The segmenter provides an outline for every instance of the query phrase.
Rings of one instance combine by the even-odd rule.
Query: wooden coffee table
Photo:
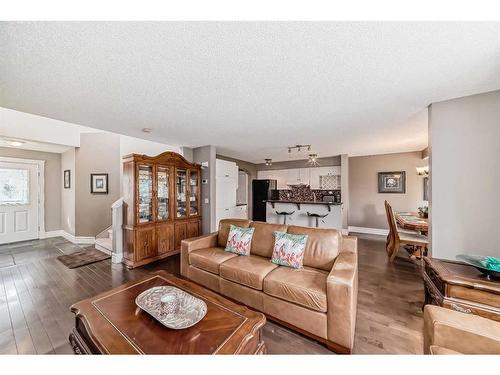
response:
[[[71,310],[76,316],[75,325],[69,337],[73,349],[76,354],[262,354],[266,351],[261,330],[266,321],[265,316],[233,302],[213,292],[190,281],[179,278],[160,270],[143,279],[127,283],[119,287],[72,305]],[[207,305],[207,314],[200,322],[189,328],[181,330],[168,329],[147,313],[136,306],[135,299],[140,293],[152,287],[163,285],[175,286],[205,301]]]

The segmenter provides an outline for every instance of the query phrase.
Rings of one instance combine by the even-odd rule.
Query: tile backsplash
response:
[[[279,190],[279,199],[282,200],[312,201],[314,201],[314,196],[316,197],[316,201],[322,201],[324,195],[333,195],[337,196],[336,201],[340,202],[341,198],[341,194],[340,189],[325,189],[327,190],[319,189],[310,189],[309,186],[303,185],[298,185],[292,187],[288,189]]]

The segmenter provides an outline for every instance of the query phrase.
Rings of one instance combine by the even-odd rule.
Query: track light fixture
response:
[[[303,149],[307,149],[307,151],[311,151],[311,145],[304,145],[298,144],[294,146],[288,146],[288,151],[289,155],[291,153],[293,149],[296,149],[299,154]]]

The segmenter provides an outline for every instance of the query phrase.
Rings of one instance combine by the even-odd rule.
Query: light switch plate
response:
[[[208,204],[209,203],[209,199],[207,198],[205,198],[204,201],[205,204]]]

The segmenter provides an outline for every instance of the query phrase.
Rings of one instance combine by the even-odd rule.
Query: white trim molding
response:
[[[40,233],[40,239],[46,238],[63,237],[69,241],[75,244],[89,244],[94,245],[95,243],[95,237],[78,237],[71,234],[63,230],[55,230],[57,231],[41,232]]]
[[[387,236],[390,230],[386,229],[370,228],[365,227],[361,227],[349,226],[349,233],[353,232],[357,233],[370,234],[376,235]]]

